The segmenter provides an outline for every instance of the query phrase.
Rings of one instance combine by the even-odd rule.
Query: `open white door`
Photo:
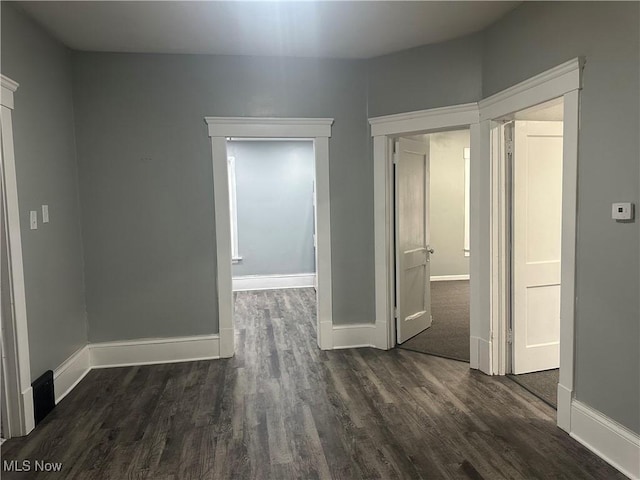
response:
[[[397,343],[400,344],[431,326],[430,287],[430,265],[429,228],[429,149],[428,140],[423,143],[401,138],[396,141],[394,153],[395,175],[395,226],[396,248],[396,321]]]
[[[515,121],[513,168],[513,241],[512,257],[513,285],[512,323],[513,329],[513,373],[517,374],[559,368],[560,293],[561,273],[562,169],[563,145],[563,123],[555,121]]]

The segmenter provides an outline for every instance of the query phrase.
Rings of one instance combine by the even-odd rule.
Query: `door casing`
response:
[[[316,195],[315,201],[316,209],[316,247],[317,319],[318,347],[325,350],[333,348],[332,296],[330,210],[329,171],[329,140],[331,133],[332,118],[282,118],[260,117],[205,117],[211,144],[213,172],[214,204],[217,260],[216,264],[217,298],[219,329],[220,358],[230,358],[235,354],[232,276],[230,202],[227,166],[227,138],[291,138],[312,140],[314,144]]]

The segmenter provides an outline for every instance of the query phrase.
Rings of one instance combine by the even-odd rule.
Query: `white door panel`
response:
[[[396,273],[397,343],[402,343],[431,326],[430,293],[429,222],[428,218],[429,198],[429,144],[401,138],[395,143],[395,164],[396,250]]]
[[[562,122],[515,121],[513,168],[513,302],[512,308],[513,322],[513,372],[517,374],[550,369],[559,367],[560,283],[562,153]]]

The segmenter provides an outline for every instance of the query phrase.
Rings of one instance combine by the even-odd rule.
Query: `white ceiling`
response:
[[[23,9],[57,38],[73,49],[90,51],[215,54],[351,58],[368,58],[422,45],[444,41],[481,30],[515,7],[519,2],[452,1],[446,2],[419,2],[382,1],[368,2],[265,1],[257,2],[235,1],[156,2],[80,1],[67,2],[20,2]]]

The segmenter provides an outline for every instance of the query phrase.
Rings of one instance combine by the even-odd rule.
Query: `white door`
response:
[[[429,144],[402,138],[396,141],[394,150],[395,176],[396,295],[396,318],[397,344],[403,342],[431,326],[430,289],[430,261],[428,205],[429,201]]]
[[[513,237],[512,262],[513,282],[512,286],[513,370],[515,374],[559,368],[559,350],[561,258],[562,170],[563,122],[515,121],[513,168]]]

